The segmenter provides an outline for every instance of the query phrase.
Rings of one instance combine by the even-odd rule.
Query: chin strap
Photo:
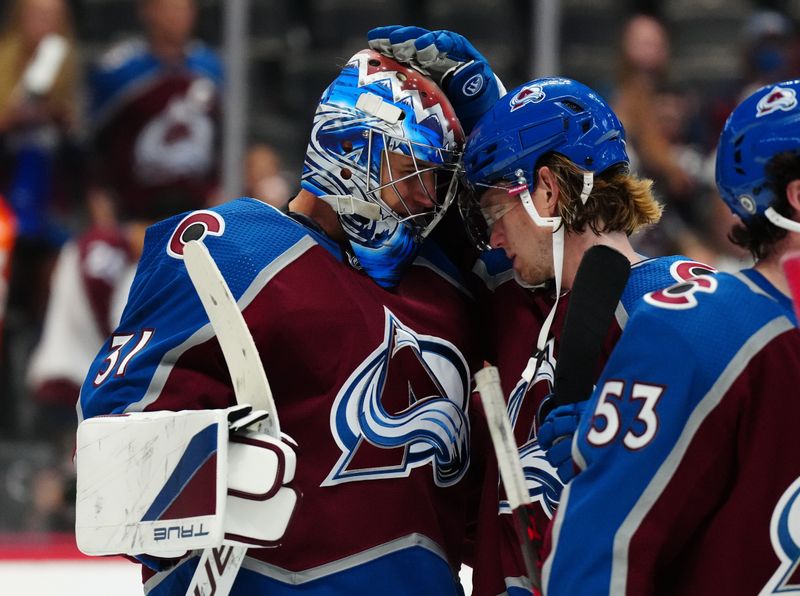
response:
[[[561,293],[564,249],[564,226],[560,225],[553,233],[553,253],[555,284],[555,290],[556,294],[554,303],[540,330],[537,342],[537,353],[544,349],[557,308]]]
[[[593,188],[594,180],[594,176],[593,172],[583,172],[583,185],[582,190],[580,195],[580,199],[583,205],[585,205]]]
[[[556,297],[553,307],[542,325],[537,341],[537,348],[535,354],[530,359],[522,375],[529,383],[536,372],[538,356],[544,350],[552,323],[554,319],[561,293],[564,250],[564,227],[561,216],[544,217],[539,214],[534,205],[526,184],[522,180],[518,194],[526,212],[536,225],[553,229],[552,237],[553,247],[553,259]]]
[[[777,226],[790,231],[800,233],[800,223],[790,219],[780,214],[771,207],[768,207],[764,214],[770,222]]]
[[[340,215],[358,215],[373,221],[377,221],[381,219],[381,209],[377,204],[361,199],[356,198],[352,195],[317,195],[317,198],[323,201],[329,205]]]

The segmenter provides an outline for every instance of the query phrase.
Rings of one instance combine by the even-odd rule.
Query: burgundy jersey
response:
[[[523,288],[501,273],[494,278],[507,280],[498,284],[490,295],[487,314],[493,334],[489,344],[494,347],[492,356],[500,372],[502,388],[507,397],[509,417],[512,423],[526,482],[532,502],[531,513],[537,533],[535,539],[541,564],[546,535],[563,487],[555,469],[550,465],[537,441],[536,415],[543,400],[552,390],[561,336],[569,298],[569,292],[559,300],[555,316],[543,352],[536,355],[536,345],[540,329],[555,302],[552,292],[546,289],[531,291]],[[526,570],[515,532],[511,511],[502,488],[495,459],[488,456],[479,514],[473,582],[476,596],[516,595],[529,594]],[[645,293],[688,278],[700,272],[707,273],[712,268],[680,256],[644,260],[634,265],[595,369],[595,379],[599,376],[630,315],[635,311]],[[486,285],[494,285],[488,277]]]
[[[552,551],[545,564],[543,577],[547,594],[679,595],[736,594],[800,594],[800,498],[800,447],[795,430],[800,411],[800,336],[790,300],[754,269],[733,274],[703,275],[661,291],[648,293],[626,328],[602,374],[572,443],[573,458],[582,470],[566,487],[553,525]]]
[[[183,62],[177,65],[166,65],[153,55],[144,41],[134,40],[119,44],[107,52],[92,72],[91,81],[94,140],[98,182],[112,189],[118,198],[122,218],[155,220],[190,209],[204,207],[218,184],[222,69],[215,55],[200,44],[188,44]]]
[[[470,374],[472,367],[471,299],[457,280],[458,272],[431,243],[393,291],[387,291],[350,265],[338,246],[318,232],[258,201],[244,199],[163,222],[149,229],[145,249],[117,334],[149,336],[144,348],[137,339],[121,350],[111,337],[91,367],[81,395],[81,415],[86,417],[114,412],[222,408],[234,404],[233,389],[220,349],[183,266],[181,232],[192,222],[202,223],[208,231],[205,241],[241,307],[263,361],[274,395],[282,429],[299,443],[297,471],[293,485],[303,496],[279,548],[250,550],[234,587],[234,594],[346,593],[351,594],[458,594],[457,576],[465,534],[470,465]],[[189,557],[174,568],[147,578],[145,587],[148,594],[173,594],[185,589],[198,558]],[[113,367],[124,360],[126,369],[121,376]]]
[[[60,253],[52,275],[51,289],[41,337],[32,355],[28,371],[28,382],[37,401],[72,407],[77,399],[85,373],[105,339],[118,322],[135,266],[128,239],[122,230],[92,228],[64,246]]]

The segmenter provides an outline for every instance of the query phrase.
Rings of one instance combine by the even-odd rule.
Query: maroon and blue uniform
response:
[[[218,183],[222,73],[221,63],[212,51],[198,42],[188,43],[183,59],[177,64],[166,64],[153,54],[142,38],[120,43],[108,50],[92,70],[90,80],[93,139],[98,182],[111,188],[117,196],[122,218],[156,220],[188,209],[204,207]]]
[[[769,283],[758,271],[752,269],[733,274],[701,276],[663,291],[649,293],[631,319],[604,370],[574,438],[572,455],[582,470],[565,488],[553,527],[552,550],[543,568],[546,594],[682,595],[731,594],[800,594],[797,566],[800,556],[797,520],[800,490],[800,447],[796,438],[796,422],[800,413],[797,390],[800,383],[800,336],[789,299]]]
[[[488,286],[494,287],[489,300],[489,329],[494,330],[489,342],[493,352],[488,358],[499,368],[503,392],[508,398],[508,412],[514,431],[532,504],[531,512],[538,535],[535,539],[539,546],[538,556],[542,557],[546,535],[563,487],[555,469],[549,464],[537,440],[536,415],[543,400],[551,392],[569,294],[560,299],[540,363],[533,358],[539,331],[553,304],[552,292],[547,290],[526,291],[501,270],[493,272],[490,264],[483,269]],[[489,457],[481,500],[473,581],[475,596],[518,595],[530,594],[527,586],[527,575],[507,502],[500,482],[495,458]],[[709,271],[710,267],[681,256],[672,256],[645,260],[634,264],[596,367],[595,378],[599,376],[629,317],[640,306],[642,296],[648,292]]]
[[[460,594],[457,573],[462,557],[470,482],[470,373],[474,349],[470,321],[471,298],[459,282],[459,273],[432,242],[426,244],[395,290],[384,289],[348,263],[348,256],[308,220],[286,215],[253,199],[241,199],[210,210],[165,220],[149,229],[142,258],[120,325],[92,364],[78,404],[82,417],[137,411],[226,408],[235,401],[223,356],[182,262],[182,232],[195,223],[206,231],[204,240],[238,302],[258,348],[274,394],[282,429],[299,443],[295,486],[303,496],[279,548],[250,550],[234,586],[233,594]],[[171,569],[157,573],[145,571],[145,591],[152,596],[184,592],[198,559],[189,556]]]

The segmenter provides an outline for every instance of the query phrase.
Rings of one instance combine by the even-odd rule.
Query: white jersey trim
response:
[[[490,274],[484,261],[477,259],[474,265],[472,271],[486,286],[489,290],[493,292],[500,286],[505,283],[514,279],[514,273],[512,267],[495,275]]]
[[[215,336],[211,324],[207,323],[193,334],[185,341],[164,354],[153,375],[147,390],[141,399],[130,404],[125,408],[124,412],[139,412],[144,410],[158,399],[165,385],[174,365],[183,353],[193,347],[202,344]],[[319,244],[310,236],[306,235],[271,262],[257,274],[237,302],[239,308],[243,311],[267,284],[282,270],[296,260],[311,248]]]
[[[449,566],[448,560],[442,548],[430,538],[418,533],[414,533],[360,552],[354,555],[312,568],[300,571],[291,571],[247,556],[242,564],[243,568],[288,585],[297,586],[348,570],[353,569],[396,552],[417,547],[427,550],[439,557]],[[147,594],[168,577],[175,568],[157,573],[144,584],[144,593]]]
[[[780,316],[765,324],[760,330],[750,337],[730,361],[717,380],[694,409],[675,445],[616,533],[614,541],[612,566],[609,590],[610,594],[627,594],[628,565],[630,540],[673,477],[697,431],[708,416],[719,404],[730,388],[755,355],[756,355],[777,336],[794,327],[786,317]]]

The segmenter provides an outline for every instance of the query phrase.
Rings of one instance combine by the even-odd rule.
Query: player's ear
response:
[[[537,172],[538,181],[537,182],[537,188],[541,189],[545,194],[548,211],[550,215],[554,214],[556,205],[557,205],[560,192],[558,181],[553,171],[547,166],[541,166]]]
[[[794,211],[795,215],[794,220],[800,220],[800,179],[794,179],[787,184],[786,193],[787,201]]]

